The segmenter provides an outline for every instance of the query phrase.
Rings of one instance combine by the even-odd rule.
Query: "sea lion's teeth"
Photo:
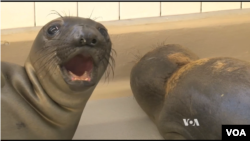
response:
[[[71,79],[75,81],[76,80],[86,81],[90,81],[91,77],[91,73],[89,74],[88,70],[87,72],[86,70],[82,76],[78,76],[73,73],[70,71],[69,72],[70,76],[71,74]]]
[[[70,71],[68,71],[71,76],[71,78],[73,81],[78,80],[76,75]]]
[[[90,80],[90,76],[88,72],[86,70],[82,76],[81,75],[81,80],[88,81]]]
[[[86,71],[85,71],[83,76],[88,76],[88,72]]]
[[[89,75],[87,71],[86,70],[82,76],[83,79],[84,77],[84,79],[89,77]]]
[[[74,77],[77,77],[75,74],[70,71],[69,70],[69,74]]]

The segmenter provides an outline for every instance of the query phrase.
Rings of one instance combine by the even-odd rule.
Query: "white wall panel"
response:
[[[96,21],[106,21],[119,20],[119,2],[79,2],[78,5],[78,11],[79,17],[89,18],[91,14],[91,19],[96,19]]]
[[[250,2],[242,2],[242,9],[250,8]]]
[[[161,14],[162,16],[171,15],[185,14],[196,13],[200,13],[201,3],[202,2],[162,2],[161,5]]]
[[[202,2],[202,12],[209,12],[214,11],[227,10],[240,9],[241,7],[241,2]]]
[[[50,21],[54,19],[59,17],[59,16],[55,14],[50,14],[54,12],[51,11],[54,10],[61,14],[63,16],[68,15],[73,16],[77,16],[77,2],[35,2],[35,6],[36,22],[36,26],[42,26],[49,22]]]
[[[156,17],[160,16],[160,2],[120,2],[120,19],[130,19],[139,18],[152,17]]]
[[[1,2],[1,29],[16,28],[26,27],[30,27],[34,26],[34,2]]]

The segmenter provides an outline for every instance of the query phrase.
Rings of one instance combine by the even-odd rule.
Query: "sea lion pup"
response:
[[[196,55],[189,50],[177,44],[169,44],[158,47],[147,53],[135,64],[131,71],[130,82],[132,91],[137,101],[141,107],[154,122],[162,108],[162,105],[164,101],[165,91],[165,84],[168,79],[175,72],[181,67],[190,62],[199,59]]]
[[[134,95],[137,101],[142,108],[151,118],[153,120],[164,139],[222,139],[222,124],[250,124],[250,63],[236,59],[227,57],[207,58],[189,62],[177,69],[171,63],[171,50],[166,47],[162,47],[146,54],[133,68],[131,74],[131,87]],[[159,67],[162,62],[155,60],[154,62],[149,60],[153,57],[164,60],[165,64],[161,68]],[[160,51],[160,49],[170,53],[163,56],[163,51]],[[165,83],[159,78],[165,78]]]
[[[103,25],[88,18],[72,17],[60,17],[46,24],[39,32],[34,42],[24,67],[14,64],[5,62],[1,62],[1,90],[2,96],[1,131],[2,139],[72,139],[76,130],[84,108],[88,100],[96,86],[106,70],[108,66],[113,67],[112,62],[114,63],[111,53],[112,52],[111,41],[107,30]]]

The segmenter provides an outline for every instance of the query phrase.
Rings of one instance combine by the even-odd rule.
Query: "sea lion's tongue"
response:
[[[91,77],[90,76],[93,66],[93,62],[91,57],[89,56],[78,55],[76,56],[70,60],[65,64],[65,67],[71,76],[72,78],[72,80],[81,80],[90,81]]]

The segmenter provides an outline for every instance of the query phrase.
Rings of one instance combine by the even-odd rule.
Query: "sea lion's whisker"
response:
[[[44,47],[34,52],[37,53],[44,52],[48,52],[56,50],[57,49],[51,46],[44,46]]]
[[[47,70],[51,70],[55,69],[58,65],[60,61],[60,60],[57,55],[58,54],[56,54],[53,52],[49,52],[47,55],[45,55],[39,58],[35,61],[34,65],[39,61],[37,60],[43,59],[43,60],[39,62],[39,65],[42,67],[39,67],[38,72],[39,73],[46,69]],[[70,53],[70,50],[72,50],[72,48],[68,47],[64,48],[63,48],[55,50],[55,51],[59,52],[62,51],[68,53]],[[44,60],[48,60],[46,62],[42,61]],[[52,54],[48,55],[50,53]],[[44,72],[44,73],[48,74],[45,72]],[[47,75],[43,76],[44,77]],[[50,69],[51,68],[53,69]]]
[[[41,52],[45,52],[53,50],[54,50],[58,49],[56,47],[64,46],[62,47],[67,46],[67,43],[63,44],[58,44],[52,45],[54,44],[50,45],[46,45],[36,51],[35,53],[39,53],[41,50]],[[46,50],[45,51],[45,49],[46,49]]]
[[[47,73],[44,71],[45,69],[49,71],[50,71],[50,73],[54,72],[56,70],[56,66],[50,65],[47,66],[49,67],[44,67],[44,68],[39,70],[37,73],[39,76],[40,74],[41,79],[42,79],[47,76],[49,76],[49,73]],[[51,62],[51,64],[52,64],[52,63]]]
[[[64,15],[64,17],[67,17],[67,15],[65,11],[63,11]]]
[[[49,39],[52,41],[64,41],[61,39]]]
[[[33,63],[35,66],[37,62],[39,66],[40,65],[42,64],[42,65],[47,63],[52,59],[57,56],[56,54],[52,53],[51,54],[47,54],[47,55],[45,58],[44,56],[42,57],[43,59],[38,62],[37,60],[36,63]],[[49,60],[49,61],[48,62],[48,60]]]
[[[47,59],[48,61],[44,63],[38,64],[41,66],[39,67],[38,67],[37,71],[37,75],[38,73],[41,77],[42,78],[49,74],[48,72],[53,72],[50,70],[54,70],[49,68],[54,68],[55,70],[57,66],[56,63],[57,65],[57,60],[54,58],[57,56],[55,56],[49,59]],[[46,70],[48,71],[43,71]]]
[[[55,52],[53,51],[46,53],[42,52],[45,53],[41,56],[40,56],[35,60],[33,61],[32,59],[32,63],[35,64],[39,61],[42,59],[43,59],[41,62],[38,63],[41,63],[42,61],[46,61],[46,58],[50,58],[50,57],[55,55],[56,54],[52,52]]]
[[[95,6],[92,10],[91,14],[90,14],[89,18],[91,18],[92,15],[95,8]]]
[[[95,17],[91,20],[95,20],[95,21],[99,18],[104,18],[101,16],[97,17]]]
[[[48,57],[46,56],[50,54],[61,53],[59,52],[64,51],[65,53],[65,50],[70,50],[73,48],[69,47],[64,47],[66,48],[58,48],[60,49],[56,48],[50,48],[53,50],[47,49],[45,52],[43,49],[44,53],[43,51],[43,56],[40,57],[33,62],[34,64],[40,60],[46,58],[44,57]],[[67,52],[69,51],[66,51]]]
[[[116,57],[117,55],[117,54],[116,50],[112,48],[111,51],[111,56],[113,56],[113,52]]]
[[[108,63],[107,69],[105,73],[105,80],[108,79],[109,80],[110,73],[112,72],[112,76],[114,77],[114,73],[115,61],[113,57],[114,56],[109,56],[109,59],[108,56],[104,56],[106,57],[103,57],[104,61],[102,61]]]
[[[55,10],[50,10],[54,12],[55,13],[51,13],[47,15],[47,16],[51,14],[54,14],[60,16],[62,19],[63,17],[60,13]]]

